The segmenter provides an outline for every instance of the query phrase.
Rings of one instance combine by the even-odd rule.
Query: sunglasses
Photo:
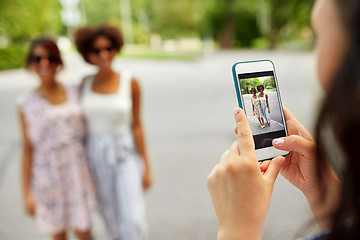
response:
[[[92,51],[93,53],[98,55],[103,51],[111,52],[114,48],[113,46],[108,46],[110,47],[102,48],[93,48]]]
[[[48,63],[56,63],[57,61],[56,57],[53,55],[49,55],[48,57],[40,56],[32,56],[30,60],[30,61],[38,64],[40,63],[42,59],[46,59],[50,62]]]

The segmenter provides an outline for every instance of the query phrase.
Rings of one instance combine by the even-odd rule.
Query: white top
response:
[[[261,104],[265,104],[266,102],[266,97],[264,92],[263,96],[260,96],[260,93],[258,96],[259,100],[260,98]]]
[[[120,75],[119,89],[114,93],[108,94],[97,93],[92,90],[92,87],[95,75],[88,76],[84,82],[81,103],[87,124],[88,133],[114,133],[119,132],[130,126],[132,121],[132,107],[131,84],[132,75],[128,72],[122,72]]]

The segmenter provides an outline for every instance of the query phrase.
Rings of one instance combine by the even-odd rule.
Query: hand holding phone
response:
[[[238,129],[237,139],[228,150],[224,152],[219,163],[214,168],[209,176],[207,181],[209,190],[219,223],[219,228],[218,239],[260,239],[264,222],[269,206],[274,183],[279,172],[280,167],[284,160],[282,156],[274,158],[267,166],[266,171],[262,174],[259,170],[258,158],[255,155],[254,144],[252,136],[245,113],[237,107],[234,111],[236,124]]]
[[[288,135],[286,125],[284,118],[283,109],[281,101],[279,89],[274,66],[270,60],[258,60],[260,61],[239,62],[234,64],[232,69],[234,78],[234,83],[237,95],[239,107],[244,109],[248,120],[255,144],[256,155],[259,161],[271,159],[279,155],[286,155],[290,152],[276,149],[272,145],[272,140],[276,138],[285,137]]]

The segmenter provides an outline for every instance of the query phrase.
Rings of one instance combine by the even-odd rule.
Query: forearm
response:
[[[133,126],[133,132],[135,144],[137,149],[139,153],[142,157],[144,161],[145,166],[146,170],[150,168],[147,155],[145,143],[144,137],[143,130],[141,125],[135,125],[137,126]]]
[[[32,151],[27,149],[25,149],[23,150],[22,163],[22,175],[23,195],[26,196],[31,193],[31,181],[32,157]]]

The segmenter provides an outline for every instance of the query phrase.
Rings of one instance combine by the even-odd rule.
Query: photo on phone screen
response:
[[[273,71],[266,71],[262,72],[255,72],[242,74],[238,74],[238,78],[243,107],[247,117],[253,136],[255,144],[255,150],[272,146],[272,139],[286,136],[286,133],[283,116],[281,109],[281,104],[279,98],[279,94],[277,90],[277,83]]]

